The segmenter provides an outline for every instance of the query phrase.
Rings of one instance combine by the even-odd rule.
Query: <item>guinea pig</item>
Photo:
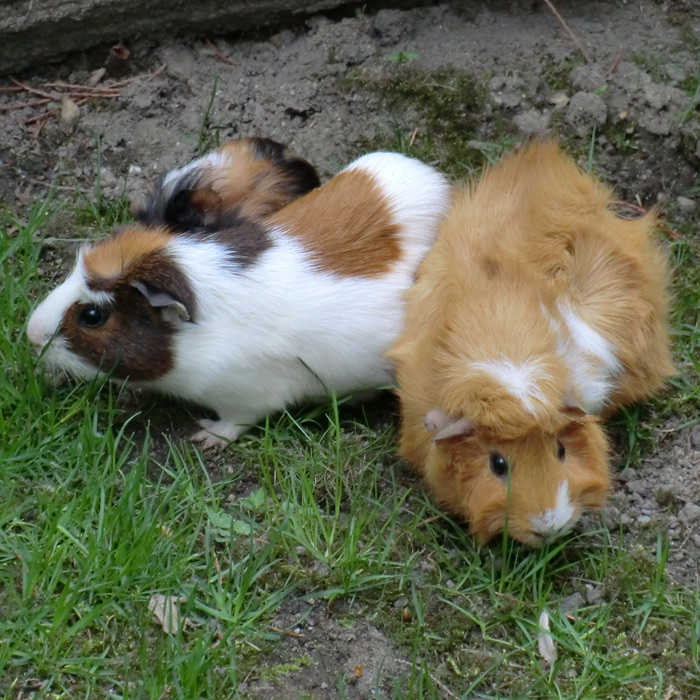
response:
[[[172,234],[170,227],[131,227],[102,242],[81,248],[72,274],[37,307],[28,324],[28,337],[39,349],[50,343],[43,356],[51,364],[87,378],[103,373],[200,404],[218,412],[218,420],[202,420],[193,439],[211,447],[235,439],[264,416],[304,399],[379,387],[393,382],[393,364],[385,355],[401,331],[406,293],[449,205],[450,190],[445,178],[430,166],[395,153],[374,153],[361,157],[328,182],[261,221],[239,220],[229,227]]]
[[[226,214],[247,219],[261,219],[277,211],[295,199],[321,185],[314,166],[295,154],[286,146],[268,138],[248,137],[234,140],[179,169],[172,170],[162,178],[145,200],[132,202],[132,211],[138,220],[147,225],[166,225],[178,232],[213,226]]]
[[[466,211],[467,198],[459,199],[440,232],[438,240],[421,267],[417,283],[409,294],[405,329],[390,355],[396,360],[401,412],[400,453],[417,467],[441,504],[467,518],[478,541],[485,542],[506,528],[510,536],[534,547],[569,530],[584,510],[603,506],[609,489],[606,441],[597,417],[587,415],[568,399],[569,372],[564,358],[558,353],[557,337],[541,307],[551,301],[539,292],[535,278],[511,259],[490,257],[487,247],[469,245],[469,229],[462,228],[466,216],[475,224],[478,204],[473,198]]]
[[[552,143],[543,143],[506,158],[470,190],[461,191],[420,271],[416,285],[409,293],[405,329],[391,353],[396,362],[402,416],[401,453],[420,470],[442,504],[467,517],[477,538],[484,543],[506,527],[514,538],[533,546],[569,530],[585,509],[603,507],[609,490],[606,439],[596,414],[605,414],[621,404],[651,395],[672,371],[666,322],[668,304],[666,263],[653,240],[654,216],[635,221],[620,220],[611,212],[611,192],[582,172]]]

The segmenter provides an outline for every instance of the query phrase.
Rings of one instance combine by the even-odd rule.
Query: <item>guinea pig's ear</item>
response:
[[[194,189],[181,189],[170,198],[166,205],[164,218],[166,222],[178,230],[186,230],[213,225],[219,220],[222,202],[220,195],[208,186]]]
[[[560,411],[572,422],[578,423],[583,422],[588,414],[577,404],[570,405],[564,405]]]
[[[473,432],[474,428],[473,424],[466,418],[454,418],[449,416],[440,409],[433,409],[425,417],[424,424],[427,430],[434,433],[433,440],[438,441],[457,436],[468,436]]]
[[[168,292],[157,288],[143,281],[136,280],[131,282],[131,286],[140,292],[147,299],[151,306],[158,308],[162,308],[162,315],[164,319],[172,323],[185,322],[190,321],[190,314],[185,305],[178,299],[173,296]]]

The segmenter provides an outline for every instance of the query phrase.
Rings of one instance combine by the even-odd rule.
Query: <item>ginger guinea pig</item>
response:
[[[171,228],[134,226],[102,242],[81,248],[73,273],[40,304],[28,322],[28,337],[39,349],[51,342],[44,355],[48,362],[86,378],[103,373],[207,406],[218,413],[218,420],[203,420],[194,439],[209,447],[234,439],[267,414],[304,399],[386,385],[393,381],[393,366],[386,353],[401,332],[407,287],[435,237],[450,200],[449,186],[442,175],[419,161],[392,153],[373,153],[360,158],[335,177],[264,220],[235,219],[229,229],[214,225],[188,232],[173,233]]]
[[[511,536],[534,547],[571,529],[584,510],[603,506],[609,489],[606,440],[597,418],[587,415],[567,398],[570,376],[564,359],[558,354],[558,340],[542,307],[551,301],[539,292],[534,276],[520,268],[519,261],[470,239],[472,224],[495,225],[491,210],[482,208],[477,189],[473,198],[460,198],[440,231],[438,241],[421,266],[418,281],[409,294],[405,330],[390,354],[396,360],[401,412],[401,454],[417,467],[441,504],[468,519],[476,539],[484,543],[506,528]]]
[[[219,224],[224,214],[246,219],[261,219],[277,211],[287,204],[320,185],[320,180],[312,165],[292,152],[288,147],[269,138],[249,137],[233,140],[183,167],[171,171],[162,178],[145,200],[133,202],[132,209],[137,220],[149,225],[166,225],[178,232]]]

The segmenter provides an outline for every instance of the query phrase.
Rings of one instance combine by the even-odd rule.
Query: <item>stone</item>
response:
[[[571,99],[568,106],[565,117],[566,122],[577,128],[578,131],[584,133],[589,131],[595,126],[601,126],[605,124],[607,119],[607,106],[601,97],[593,93],[580,91],[574,94]]]
[[[682,82],[687,76],[686,70],[675,64],[669,63],[664,66],[665,74],[672,80],[676,82]]]
[[[162,53],[162,57],[166,67],[166,72],[170,75],[184,82],[188,82],[193,76],[195,69],[195,59],[192,53],[188,49],[183,46],[169,46],[164,49]]]
[[[700,449],[700,424],[693,427],[690,432],[690,445],[696,449]]]
[[[694,200],[684,196],[678,196],[676,200],[680,208],[684,211],[691,211],[696,208],[696,203]]]
[[[644,86],[644,96],[646,101],[653,109],[660,110],[672,106],[680,106],[687,102],[687,96],[682,90],[669,86],[652,83]]]
[[[564,598],[561,602],[559,607],[562,613],[566,614],[569,613],[573,613],[585,605],[585,600],[583,595],[577,592]]]
[[[681,521],[687,524],[692,524],[700,519],[700,505],[693,502],[688,502],[679,513]]]
[[[101,187],[104,189],[110,189],[117,184],[117,179],[112,170],[107,167],[103,167],[100,171],[99,175]]]
[[[602,601],[604,594],[604,589],[600,586],[587,585],[585,591],[585,597],[586,601],[589,605],[593,605],[598,603]]]
[[[548,102],[553,105],[555,110],[559,110],[562,109],[568,105],[570,100],[569,96],[565,92],[561,91],[553,94],[548,98]]]
[[[592,92],[601,87],[605,84],[605,79],[601,69],[594,65],[581,65],[573,69],[570,74],[570,80],[573,85],[580,90]]]
[[[632,492],[638,494],[643,494],[647,492],[649,488],[647,482],[641,479],[635,479],[627,481],[627,488]]]
[[[66,98],[62,101],[59,120],[61,129],[67,133],[73,132],[80,118],[80,108],[73,100]]]
[[[522,133],[527,135],[542,134],[548,130],[550,123],[550,115],[545,112],[541,112],[536,109],[531,109],[515,116],[513,120],[514,123]]]

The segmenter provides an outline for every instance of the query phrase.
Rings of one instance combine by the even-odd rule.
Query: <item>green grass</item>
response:
[[[162,698],[327,697],[307,680],[315,674],[340,698],[355,698],[352,675],[340,667],[325,671],[313,646],[300,651],[274,621],[277,614],[303,602],[344,630],[367,620],[387,639],[395,665],[373,680],[378,698],[497,698],[664,699],[672,684],[678,698],[700,694],[700,594],[671,582],[666,570],[668,543],[660,533],[654,549],[624,545],[621,535],[594,521],[592,531],[574,534],[541,550],[528,550],[507,540],[482,548],[473,543],[464,526],[439,511],[395,455],[396,425],[391,404],[362,409],[335,401],[324,407],[274,417],[222,455],[204,454],[189,444],[176,419],[174,433],[154,402],[109,384],[49,383],[39,370],[24,333],[32,301],[47,284],[37,275],[41,237],[67,208],[49,200],[20,222],[5,212],[0,225],[0,435],[0,698]],[[660,415],[698,415],[698,262],[688,245],[678,243],[670,251],[678,268],[674,325],[680,372],[669,395],[647,406],[629,410],[621,420],[632,467],[643,455]],[[108,203],[98,194],[73,210],[77,238],[97,236],[127,217],[124,202]],[[183,596],[179,612],[190,621],[173,637],[153,623],[147,607],[152,594]],[[559,659],[548,669],[538,653],[538,618],[546,608]],[[566,603],[592,586],[600,597],[566,613]],[[251,695],[250,686],[258,680],[273,684],[268,694]]]

